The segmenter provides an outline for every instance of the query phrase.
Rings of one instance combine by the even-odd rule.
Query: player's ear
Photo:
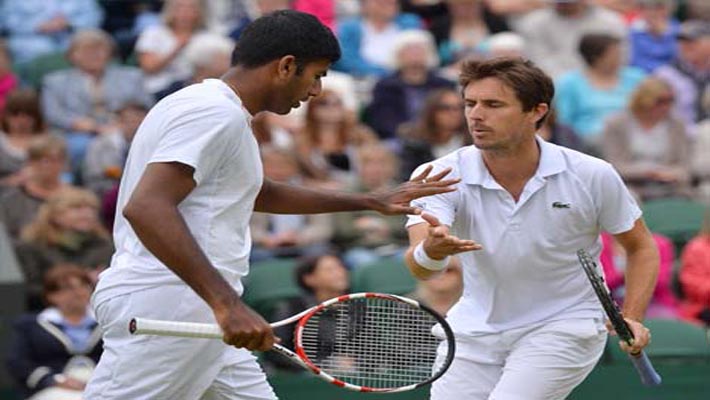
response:
[[[535,123],[539,121],[547,115],[550,109],[549,105],[545,103],[540,103],[532,109],[532,116]]]
[[[279,79],[289,79],[297,73],[298,65],[297,67],[296,58],[292,55],[287,55],[280,58],[277,63],[277,75]]]

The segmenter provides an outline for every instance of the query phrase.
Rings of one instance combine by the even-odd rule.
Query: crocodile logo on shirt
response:
[[[567,203],[559,202],[560,201],[556,201],[552,203],[552,207],[555,208],[563,209],[567,209],[571,208],[571,204]]]

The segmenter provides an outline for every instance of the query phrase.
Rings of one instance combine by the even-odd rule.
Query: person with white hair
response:
[[[180,79],[173,82],[166,88],[155,93],[156,100],[159,100],[168,95],[176,91],[192,84],[201,82],[205,79],[221,77],[230,67],[231,55],[235,42],[229,38],[213,34],[204,34],[194,39],[184,51],[184,56],[191,70],[191,76],[186,79]]]
[[[152,99],[143,87],[143,76],[140,70],[134,67],[111,64],[115,48],[113,40],[106,32],[96,29],[79,31],[73,36],[66,56],[73,67],[53,72],[44,77],[42,85],[41,96],[43,112],[51,128],[56,129],[64,134],[67,144],[72,168],[75,173],[79,170],[89,144],[96,134],[106,132],[113,128],[115,112],[128,101],[135,101],[148,106],[152,105]]]
[[[435,89],[446,88],[453,88],[455,84],[437,74],[436,70],[439,60],[432,35],[425,31],[411,30],[400,33],[395,39],[391,65],[395,72],[379,80],[374,88],[372,101],[366,110],[366,120],[382,139],[395,139],[398,125],[412,120],[420,111],[429,93]]]

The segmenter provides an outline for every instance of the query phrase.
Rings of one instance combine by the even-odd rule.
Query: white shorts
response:
[[[228,346],[219,340],[136,335],[128,333],[128,323],[133,317],[214,323],[214,317],[208,306],[188,286],[165,286],[135,292],[101,301],[94,305],[95,314],[103,332],[104,351],[85,392],[85,400],[163,399],[168,400],[216,399],[245,400],[274,400],[276,397],[256,359],[249,351]]]
[[[552,400],[565,399],[577,385],[581,383],[593,369],[603,352],[606,343],[607,333],[603,321],[592,319],[578,319],[552,322],[542,325],[511,330],[501,333],[470,336],[457,335],[455,359],[447,372],[432,385],[431,400],[465,399],[470,400]],[[439,356],[441,360],[445,353],[441,350]]]

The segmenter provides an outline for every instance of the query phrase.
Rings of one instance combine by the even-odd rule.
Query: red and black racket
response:
[[[324,380],[346,389],[363,392],[400,392],[414,389],[430,383],[442,376],[451,364],[455,351],[454,335],[448,323],[436,312],[414,300],[394,295],[373,293],[356,293],[331,299],[291,317],[271,324],[273,328],[296,322],[293,351],[279,344],[274,345],[272,350],[280,353],[296,364],[314,373]],[[215,324],[163,321],[135,318],[130,321],[129,331],[134,334],[142,334],[220,339],[224,336],[219,326]],[[437,353],[440,348],[443,352],[440,358],[441,362],[437,362]]]

